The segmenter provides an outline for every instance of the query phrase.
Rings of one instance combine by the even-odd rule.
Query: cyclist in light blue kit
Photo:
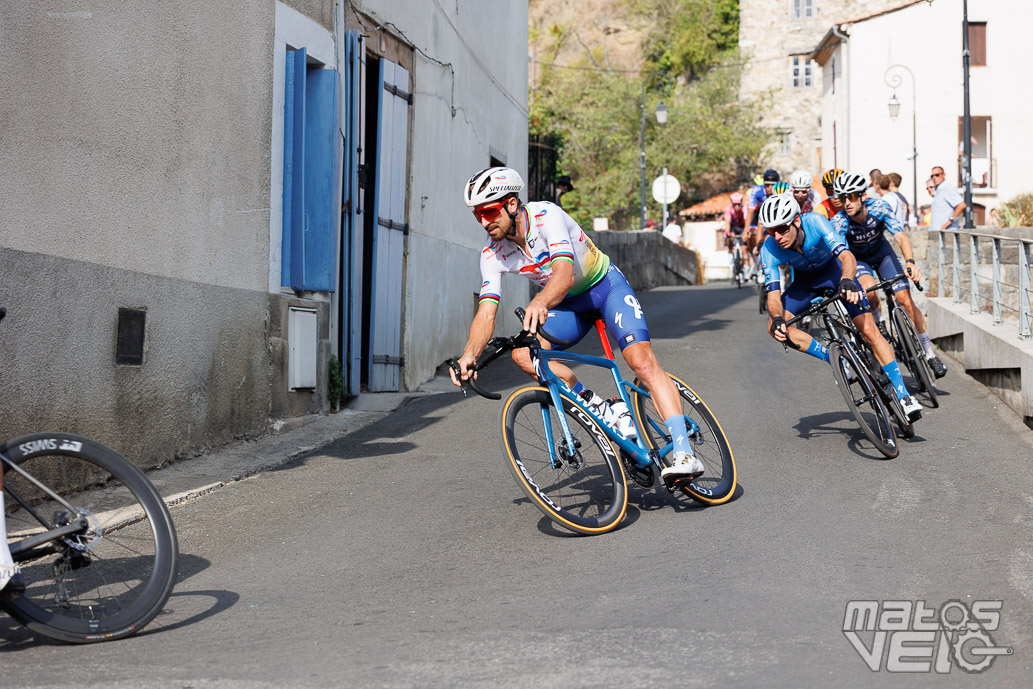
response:
[[[876,284],[875,272],[884,278],[904,273],[917,282],[922,275],[914,259],[912,245],[903,225],[897,220],[888,204],[881,200],[863,198],[868,184],[862,175],[845,172],[834,181],[834,192],[844,206],[831,220],[833,227],[844,240],[858,261],[857,278],[866,291]],[[923,314],[916,306],[911,296],[908,281],[902,278],[893,284],[894,297],[910,317],[930,367],[938,380],[947,374],[947,367],[935,354]],[[886,231],[897,242],[905,259],[906,271],[901,265],[886,237]],[[878,295],[872,292],[874,309],[878,322],[879,310]]]
[[[892,349],[879,331],[871,315],[859,308],[858,303],[867,311],[868,301],[855,278],[857,261],[827,220],[817,213],[800,214],[800,206],[790,193],[769,197],[761,206],[759,222],[768,235],[761,249],[761,265],[764,272],[769,318],[768,330],[775,340],[824,361],[829,362],[828,350],[809,334],[795,327],[787,327],[786,321],[807,308],[813,298],[822,296],[826,289],[836,289],[844,296],[848,312],[864,338],[870,345],[882,369],[887,375],[910,422],[921,418],[922,407],[906,388]],[[794,281],[783,295],[779,290],[779,265],[788,265],[794,269]]]

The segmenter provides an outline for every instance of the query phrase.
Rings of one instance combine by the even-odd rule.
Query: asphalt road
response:
[[[687,380],[721,419],[735,451],[741,487],[734,502],[707,510],[665,492],[633,486],[623,528],[599,537],[580,537],[556,530],[520,493],[502,461],[496,429],[499,403],[452,393],[426,397],[326,448],[173,509],[182,551],[181,579],[165,613],[136,638],[90,647],[58,646],[35,640],[5,617],[0,618],[0,687],[169,687],[198,689],[252,687],[710,687],[1029,686],[1033,655],[1033,432],[955,365],[941,384],[942,408],[928,412],[896,460],[882,460],[853,425],[826,364],[778,347],[766,334],[753,291],[718,287],[661,289],[640,295],[661,363]],[[871,671],[843,631],[846,606],[852,600],[921,602],[934,611],[946,602],[1002,601],[999,628],[990,632],[996,645],[1014,649],[976,676],[947,659],[949,673],[892,673],[885,658]],[[526,382],[508,361],[483,381],[503,392]],[[887,655],[906,637],[886,634]],[[913,656],[921,656],[924,637],[912,637]],[[858,634],[868,648],[878,640],[873,631]]]

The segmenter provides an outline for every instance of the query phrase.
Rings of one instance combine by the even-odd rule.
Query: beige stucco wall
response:
[[[850,40],[835,51],[841,80],[834,96],[827,80],[825,84],[824,116],[825,164],[832,166],[832,122],[837,122],[839,165],[865,173],[876,166],[885,172],[898,171],[904,178],[902,191],[910,199],[913,195],[913,176],[910,158],[913,142],[918,152],[918,204],[931,202],[923,186],[933,165],[943,165],[949,183],[958,184],[959,120],[963,113],[962,41],[961,36],[962,9],[960,3],[936,2],[931,5],[923,3],[847,27]],[[1024,120],[1033,107],[1033,97],[1027,89],[1014,88],[1012,67],[1026,55],[1024,28],[1014,18],[1030,8],[1021,0],[989,0],[970,6],[970,21],[987,21],[987,65],[970,68],[970,99],[972,116],[990,115],[993,123],[993,156],[997,162],[997,188],[974,190],[973,201],[989,208],[1033,188],[1022,171],[1026,163],[1025,151],[1033,150],[1033,135]],[[902,106],[895,122],[889,115],[887,104],[894,90],[885,82],[886,70],[895,64],[907,67],[915,77],[914,93],[910,75],[898,69],[902,82],[895,92]],[[917,136],[913,136],[912,113],[917,114]],[[829,78],[828,63],[824,75]]]
[[[3,246],[189,281],[265,291],[267,287],[272,4],[259,0],[221,5],[195,0],[173,3],[102,3],[81,11],[59,2],[4,3],[0,59],[6,67],[0,77],[5,97],[0,105],[5,172],[0,178],[0,195],[5,201]]]
[[[112,445],[148,467],[266,429],[271,416],[297,416],[321,411],[324,374],[317,392],[286,393],[282,317],[289,302],[313,306],[321,313],[321,352],[326,352],[326,305],[270,292],[270,148],[272,140],[274,2],[263,0],[223,3],[184,0],[175,3],[127,2],[71,6],[61,2],[4,3],[0,19],[0,92],[0,143],[6,172],[0,176],[0,275],[0,304],[10,311],[0,330],[0,344],[8,359],[1,383],[0,434],[8,435],[47,428],[82,432]],[[120,306],[147,310],[144,365],[132,367],[114,365],[117,317]],[[324,24],[333,12],[333,0],[292,1]]]
[[[470,175],[488,166],[493,154],[524,175],[527,163],[528,6],[526,1],[495,3],[414,3],[403,0],[373,0],[356,4],[378,22],[388,16],[395,26],[386,28],[421,50],[413,54],[413,94],[408,211],[410,230],[406,246],[403,343],[403,387],[413,389],[431,378],[443,360],[461,353],[474,311],[474,295],[480,289],[479,257],[486,235],[463,202],[462,187]],[[515,276],[505,276],[499,320],[500,333],[516,322],[511,310],[528,302],[530,282]],[[368,26],[371,46],[379,43],[379,35]]]

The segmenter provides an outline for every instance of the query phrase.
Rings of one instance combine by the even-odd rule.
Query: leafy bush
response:
[[[1033,227],[1033,193],[1022,194],[1003,204],[999,207],[997,216],[998,220],[1002,227]]]
[[[344,388],[343,371],[341,363],[336,356],[332,356],[328,363],[328,387],[327,394],[328,402],[333,408],[337,408],[344,395]]]

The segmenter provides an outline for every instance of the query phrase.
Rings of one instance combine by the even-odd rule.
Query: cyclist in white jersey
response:
[[[674,442],[674,465],[663,470],[662,477],[695,478],[703,474],[703,465],[693,454],[677,389],[658,363],[653,353],[643,312],[627,280],[566,212],[551,202],[521,203],[517,195],[525,187],[520,174],[510,168],[498,167],[482,170],[471,177],[464,189],[464,200],[489,236],[480,260],[482,280],[479,303],[462,356],[458,360],[462,381],[476,375],[471,370],[492,335],[501,294],[502,273],[520,274],[543,288],[526,306],[523,327],[533,334],[548,321],[548,333],[555,338],[573,343],[581,339],[601,317],[615,338],[628,365],[651,392],[657,410],[665,420]],[[549,368],[577,394],[584,389],[570,368],[553,361]],[[528,349],[513,350],[513,359],[522,370],[537,380]],[[541,346],[549,350],[553,346],[542,339]],[[450,371],[454,385],[462,382]]]
[[[5,522],[4,501],[4,495],[2,491],[2,476],[0,476],[0,598],[11,599],[21,597],[25,589],[24,584],[21,579],[18,566],[14,562],[7,541],[7,534]]]

